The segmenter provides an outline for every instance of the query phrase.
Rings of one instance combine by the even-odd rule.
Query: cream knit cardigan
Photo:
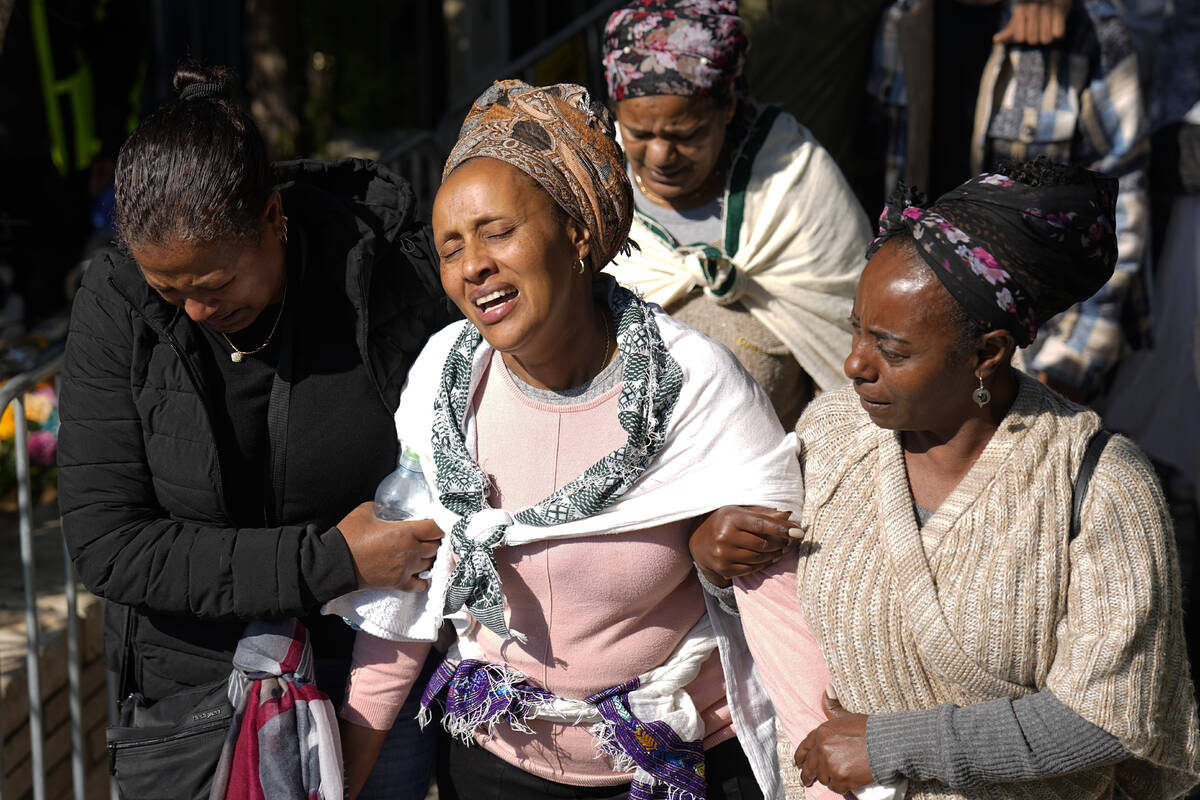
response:
[[[1004,696],[1016,698],[1048,687],[1067,706],[1120,740],[1135,757],[1120,764],[1034,782],[986,785],[957,791],[929,781],[910,784],[908,799],[943,798],[1110,798],[1115,780],[1135,800],[1176,797],[1198,780],[1200,736],[1181,623],[1179,573],[1172,529],[1160,488],[1144,455],[1123,436],[1111,439],[1091,480],[1078,537],[1067,547],[1073,479],[1099,418],[1021,374],[1015,404],[975,464],[922,529],[917,526],[898,434],[873,425],[849,385],[813,401],[797,425],[805,480],[804,544],[798,578],[802,607],[825,656],[839,699],[848,710],[867,714],[930,708],[945,702],[966,705]]]

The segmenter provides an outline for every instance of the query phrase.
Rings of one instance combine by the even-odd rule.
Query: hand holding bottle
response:
[[[392,521],[382,520],[375,516],[373,502],[365,502],[349,513],[337,526],[348,546],[354,563],[359,588],[379,587],[418,592],[428,587],[428,581],[418,576],[430,570],[444,533],[432,520],[414,520]]]

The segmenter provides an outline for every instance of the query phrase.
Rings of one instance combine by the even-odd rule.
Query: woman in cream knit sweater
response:
[[[1100,418],[1011,368],[1014,350],[1031,342],[1039,324],[1104,283],[1116,258],[1113,218],[1115,180],[1039,162],[972,179],[927,208],[913,194],[894,198],[885,211],[853,308],[854,341],[844,369],[854,384],[815,400],[797,426],[806,488],[802,525],[807,539],[797,578],[805,618],[824,654],[836,700],[826,702],[829,719],[800,742],[793,755],[802,781],[846,793],[876,782],[894,785],[902,798],[1167,798],[1182,795],[1200,776],[1196,707],[1181,628],[1179,576],[1171,527],[1160,489],[1144,456],[1126,438],[1113,437],[1102,452],[1083,503],[1078,535],[1070,532],[1073,484]]]

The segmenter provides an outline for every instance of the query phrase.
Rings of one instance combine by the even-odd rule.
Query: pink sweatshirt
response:
[[[635,532],[508,546],[495,551],[511,627],[527,635],[528,643],[502,640],[484,628],[477,637],[487,659],[523,672],[531,681],[564,697],[583,698],[660,665],[706,609],[686,543],[694,522],[684,521]],[[566,406],[540,403],[524,395],[496,355],[475,395],[478,460],[493,481],[492,506],[516,509],[537,502],[577,476],[626,440],[616,414],[620,385],[594,400]],[[799,612],[793,560],[785,559],[773,571],[741,581],[738,599],[744,622],[758,628],[758,636],[747,632],[764,677],[775,703],[796,709],[783,720],[796,743],[823,718],[818,701],[827,679],[822,660]],[[533,736],[497,724],[494,739],[476,738],[488,751],[535,775],[576,786],[613,785],[630,781],[631,773],[614,773],[607,759],[596,758],[592,737],[586,728],[533,721]],[[376,729],[390,728],[419,671],[430,645],[390,642],[360,632],[356,639],[350,685],[342,715],[348,721]],[[688,690],[706,725],[705,745],[707,749],[733,736],[720,660],[715,651]]]

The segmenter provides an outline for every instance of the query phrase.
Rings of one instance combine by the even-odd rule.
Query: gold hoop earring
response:
[[[281,224],[281,230],[280,239],[283,244],[286,245],[288,241],[288,218],[286,215],[282,215]]]
[[[979,387],[972,393],[972,398],[977,405],[981,408],[989,403],[991,399],[991,394],[984,386],[983,380],[982,376],[977,376],[979,379]]]

